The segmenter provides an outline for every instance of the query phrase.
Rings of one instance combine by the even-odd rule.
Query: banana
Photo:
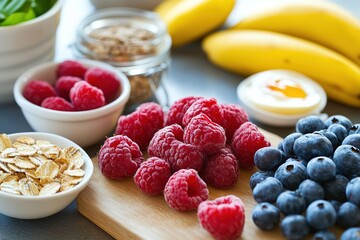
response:
[[[353,105],[360,107],[359,101],[360,97],[360,68],[353,62],[341,55],[327,48],[312,42],[282,34],[272,32],[253,30],[223,30],[207,36],[202,43],[202,47],[211,62],[223,68],[245,76],[249,75],[262,71],[273,69],[287,69],[299,72],[315,80],[328,89],[329,97],[336,101],[349,105]],[[354,104],[349,104],[349,100],[356,100]],[[336,96],[335,93],[342,92],[341,96]]]
[[[215,29],[223,24],[232,10],[235,4],[235,0],[167,0],[159,4],[155,9],[167,26],[169,34],[172,38],[172,45],[176,47],[189,43],[203,36],[207,33]]]
[[[313,0],[309,1],[297,1],[293,0],[255,12],[245,17],[232,27],[234,29],[247,29],[271,31],[282,33],[312,41],[325,46],[338,52],[350,59],[360,66],[360,21],[349,12],[337,5],[333,3],[326,1]]]

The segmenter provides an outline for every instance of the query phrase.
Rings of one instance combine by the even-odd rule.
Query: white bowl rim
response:
[[[14,138],[22,136],[27,136],[43,140],[48,140],[45,138],[50,136],[57,139],[68,143],[69,146],[74,146],[80,150],[84,159],[84,163],[90,170],[86,171],[84,177],[81,182],[76,185],[72,188],[65,191],[56,193],[51,195],[39,196],[30,196],[18,195],[4,192],[0,190],[0,197],[3,196],[9,198],[22,199],[28,201],[37,201],[37,199],[52,199],[74,194],[74,192],[82,191],[86,187],[90,181],[94,171],[94,166],[92,161],[89,155],[78,145],[72,141],[62,136],[50,133],[40,132],[21,132],[17,133],[7,134],[10,138]]]
[[[41,69],[54,66],[66,60],[58,61],[46,62],[29,69],[20,75],[16,81],[14,85],[13,92],[15,100],[18,104],[24,111],[28,111],[34,114],[45,118],[57,120],[74,122],[75,121],[81,121],[89,119],[94,119],[110,113],[117,109],[119,104],[122,102],[126,103],[130,96],[131,87],[127,76],[118,69],[114,67],[109,64],[94,60],[84,59],[76,59],[75,61],[82,63],[104,68],[115,72],[118,76],[120,78],[122,89],[120,96],[111,102],[99,108],[94,109],[85,111],[76,111],[70,112],[47,109],[37,105],[30,102],[23,96],[21,87],[29,80],[29,76]]]

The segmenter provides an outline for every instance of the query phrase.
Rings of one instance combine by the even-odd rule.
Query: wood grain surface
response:
[[[109,180],[101,174],[97,166],[97,159],[95,156],[93,160],[95,167],[94,175],[88,187],[82,191],[77,199],[78,211],[116,239],[126,239],[171,240],[179,239],[184,240],[199,240],[212,239],[210,235],[200,225],[196,215],[196,211],[181,212],[171,209],[166,203],[163,196],[148,196],[141,192],[136,186],[132,178],[128,178],[124,180],[120,181]],[[255,204],[249,184],[249,180],[255,169],[251,171],[241,170],[237,184],[233,188],[226,190],[221,190],[209,187],[210,199],[214,199],[223,195],[233,194],[241,198],[245,204],[246,216],[245,226],[241,238],[245,240],[273,240],[284,239],[281,234],[279,228],[269,232],[258,229],[254,224],[251,218],[252,209]],[[261,130],[274,147],[281,141],[280,137],[274,134]]]

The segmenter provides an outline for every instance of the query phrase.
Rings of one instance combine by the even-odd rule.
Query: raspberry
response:
[[[196,209],[201,202],[207,200],[209,196],[209,192],[206,184],[199,176],[197,171],[193,169],[181,169],[173,174],[169,179],[165,186],[164,193],[165,200],[170,207],[176,210],[181,211],[191,210]]]
[[[197,114],[203,113],[209,117],[212,121],[221,125],[222,121],[222,118],[221,105],[216,102],[218,101],[214,98],[203,98],[196,100],[188,109],[185,113],[183,119],[183,125],[186,126],[194,116],[199,115]]]
[[[226,140],[225,130],[219,125],[211,120],[206,114],[200,113],[200,114],[192,118],[188,124],[185,128],[184,133],[184,142],[193,145],[200,151],[204,154],[213,154],[217,152],[225,146]]]
[[[124,115],[119,118],[115,134],[121,134],[127,136],[137,143],[142,150],[145,150],[149,144],[150,141],[153,136],[159,129],[163,127],[164,123],[164,113],[161,106],[159,104],[151,102],[147,102],[149,103],[144,103],[138,106],[134,112],[128,115]]]
[[[57,96],[55,90],[51,84],[45,81],[39,80],[33,80],[31,81],[30,81],[24,86],[23,95],[30,102],[40,106],[43,100],[47,98],[48,97],[52,97]]]
[[[113,179],[120,179],[127,176],[133,176],[140,165],[144,160],[142,153],[136,143],[126,136],[121,135],[117,135],[106,139],[103,145],[99,151],[98,158],[98,163],[100,170],[104,176]]]
[[[84,78],[86,81],[92,85],[97,87],[103,91],[106,101],[107,102],[111,102],[116,96],[120,88],[120,81],[115,73],[107,70],[95,67],[93,67],[86,72]]]
[[[155,156],[163,159],[167,161],[170,165],[173,171],[190,168],[194,169],[198,171],[202,168],[203,162],[203,154],[194,146],[190,144],[183,143],[183,130],[181,126],[177,124],[172,124],[174,125],[167,126],[161,129],[155,133],[149,144],[148,151],[149,156]]]
[[[229,148],[222,148],[217,154],[210,156],[207,160],[205,167],[203,171],[203,178],[206,183],[220,189],[230,188],[234,186],[238,180],[239,172],[239,168],[237,160]]]
[[[95,109],[101,107],[105,105],[105,99],[102,91],[99,89],[95,87],[84,81],[81,81],[76,83],[70,91],[70,98],[76,110],[88,110]]]
[[[200,204],[197,211],[197,215],[201,225],[205,229],[217,240],[230,240],[237,239],[242,233],[244,227],[245,221],[245,210],[244,205],[241,199],[233,195],[226,196],[220,197],[212,201],[208,200],[201,203]]]
[[[243,110],[240,106],[233,104],[221,104],[222,110],[222,114],[223,120],[221,125],[225,130],[228,143],[230,143],[231,140],[235,131],[245,122],[249,122],[248,116],[244,109]]]
[[[74,85],[77,81],[78,82],[83,80],[77,77],[67,76],[61,76],[63,77],[58,78],[55,84],[55,88],[58,95],[59,96],[67,100],[70,100],[70,95],[69,97],[70,90]]]
[[[171,169],[169,164],[165,160],[155,157],[150,157],[144,162],[140,165],[134,176],[134,181],[141,191],[147,194],[152,195],[157,195],[162,193],[167,182],[171,175]]]
[[[78,77],[82,79],[84,79],[85,72],[87,71],[87,68],[84,66],[79,62],[71,60],[60,62],[57,68],[57,76],[58,78],[62,76],[71,76]]]
[[[42,101],[41,106],[42,107],[54,110],[65,111],[74,111],[74,106],[63,98],[59,97],[48,97]]]
[[[233,136],[231,143],[231,147],[235,155],[239,162],[239,167],[246,169],[251,169],[254,165],[254,155],[257,150],[264,147],[270,146],[270,143],[258,129],[256,125],[250,122],[245,122],[236,130]]]
[[[183,127],[184,127],[182,124],[183,117],[185,113],[192,104],[197,100],[202,98],[203,97],[188,96],[190,97],[186,97],[174,102],[169,109],[165,125],[167,126],[173,124],[178,124]]]

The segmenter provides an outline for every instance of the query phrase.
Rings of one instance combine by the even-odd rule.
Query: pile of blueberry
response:
[[[310,116],[300,119],[297,123],[295,132],[285,137],[278,147],[266,147],[258,150],[254,156],[254,162],[259,170],[250,177],[250,185],[253,191],[253,196],[257,203],[253,210],[252,217],[255,225],[264,230],[272,230],[280,224],[281,231],[287,239],[304,239],[310,232],[315,234],[313,239],[324,240],[337,238],[329,229],[335,225],[343,229],[342,240],[355,240],[360,239],[360,124],[353,124],[347,117],[340,115],[335,115],[323,120],[317,116]]]

